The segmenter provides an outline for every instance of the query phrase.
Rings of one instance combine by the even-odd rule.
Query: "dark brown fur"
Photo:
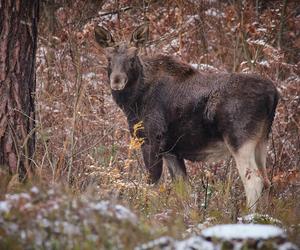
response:
[[[158,181],[162,172],[162,157],[167,154],[176,157],[178,164],[185,174],[184,158],[193,161],[206,160],[211,152],[207,149],[220,144],[226,139],[227,144],[235,151],[247,141],[258,136],[267,137],[272,123],[278,98],[277,91],[272,82],[256,75],[244,74],[204,74],[170,56],[159,55],[154,57],[146,57],[142,59],[136,55],[130,59],[135,61],[132,67],[127,69],[128,82],[123,90],[111,91],[115,101],[123,110],[127,117],[131,133],[132,133],[134,124],[143,120],[145,130],[139,135],[145,138],[145,142],[142,148],[145,164],[150,174],[150,179],[154,182]],[[116,48],[114,53],[118,56],[125,52]],[[258,135],[260,127],[265,127],[262,135]],[[110,67],[108,71],[109,77],[114,68]],[[124,65],[128,64],[125,59]],[[120,57],[126,59],[125,55]]]
[[[129,47],[125,44],[116,45],[110,33],[102,27],[95,27],[95,38],[102,47],[106,47],[106,53],[109,61],[108,72],[113,98],[122,109],[127,117],[131,134],[133,134],[134,125],[142,121],[145,129],[139,132],[139,136],[145,139],[142,149],[145,165],[149,172],[150,181],[157,182],[162,174],[163,158],[168,168],[172,177],[181,176],[186,177],[186,169],[184,159],[195,161],[205,161],[223,159],[228,154],[233,156],[245,189],[248,207],[254,211],[264,188],[270,187],[266,167],[267,138],[273,121],[278,100],[278,94],[274,85],[271,81],[252,74],[231,74],[227,73],[211,74],[202,73],[188,65],[170,56],[159,55],[150,57],[139,57],[137,53],[137,47]],[[144,43],[148,33],[148,25],[142,25],[133,32],[131,41],[135,44]]]

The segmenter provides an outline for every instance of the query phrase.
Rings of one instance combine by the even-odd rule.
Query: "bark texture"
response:
[[[37,42],[37,28],[39,9],[39,0],[1,0],[0,5],[0,169],[8,170],[12,174],[19,174],[21,178],[32,173],[31,160],[34,152],[35,142],[35,135],[34,131],[35,123],[35,110],[34,106],[35,94],[35,58]]]

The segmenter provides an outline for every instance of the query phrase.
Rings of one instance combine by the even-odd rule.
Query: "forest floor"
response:
[[[169,236],[179,240],[201,233],[203,229],[216,224],[238,223],[242,217],[250,213],[245,206],[245,194],[233,160],[229,159],[211,164],[187,162],[188,182],[172,182],[166,171],[159,185],[146,185],[146,174],[139,149],[130,144],[130,137],[125,116],[112,100],[107,82],[105,57],[94,41],[93,28],[98,24],[108,28],[116,38],[130,37],[131,32],[147,18],[150,25],[150,39],[144,52],[149,54],[162,53],[176,56],[205,72],[254,72],[273,80],[281,96],[270,137],[267,163],[269,176],[273,184],[269,199],[260,202],[257,213],[267,215],[255,222],[277,225],[285,229],[290,240],[300,246],[300,71],[299,66],[300,44],[299,40],[300,20],[296,2],[291,1],[285,6],[283,1],[271,1],[258,7],[249,0],[243,7],[222,1],[167,1],[163,4],[149,1],[116,1],[105,1],[97,13],[92,12],[95,7],[92,3],[78,0],[69,5],[65,3],[50,9],[46,2],[42,4],[37,57],[36,126],[36,152],[34,158],[36,176],[25,184],[18,181],[18,177],[1,174],[0,229],[0,249],[132,249],[141,244],[162,236]]]

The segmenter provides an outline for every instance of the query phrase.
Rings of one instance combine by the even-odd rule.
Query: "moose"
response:
[[[254,211],[264,188],[268,188],[272,185],[267,176],[266,164],[268,136],[272,125],[279,96],[277,90],[272,81],[253,74],[231,73],[205,73],[200,71],[172,56],[157,54],[159,55],[145,56],[139,55],[139,45],[144,43],[148,35],[148,25],[142,25],[133,32],[129,42],[116,43],[108,30],[99,26],[95,27],[95,40],[105,52],[108,62],[107,70],[111,92],[114,100],[126,115],[130,133],[134,133],[134,125],[142,120],[144,127],[143,131],[140,131],[139,136],[144,138],[144,142],[141,147],[145,166],[149,173],[149,181],[157,184],[162,174],[163,162],[167,166],[172,178],[180,177],[185,178],[187,174],[184,160],[197,161],[215,161],[229,156],[233,156],[246,193],[247,206]]]

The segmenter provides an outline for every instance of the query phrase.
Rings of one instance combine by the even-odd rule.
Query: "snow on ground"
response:
[[[267,60],[263,60],[261,61],[257,61],[257,65],[258,64],[262,66],[265,66],[269,68],[270,66],[269,62]]]
[[[10,209],[11,205],[6,201],[0,201],[0,214],[3,213],[7,213]]]
[[[225,225],[219,225],[208,228],[202,231],[202,235],[206,238],[210,238],[215,237],[221,239],[229,240],[234,239],[268,239],[278,237],[282,238],[286,237],[285,233],[281,228],[274,226],[270,225],[252,224],[229,224]]]
[[[190,63],[191,66],[196,69],[202,71],[217,72],[221,71],[220,70],[211,65],[207,64],[200,64],[194,63]]]
[[[215,8],[211,8],[207,10],[206,9],[205,14],[208,16],[210,16],[218,18],[224,18],[225,16],[224,12],[222,12],[219,10]]]
[[[184,240],[179,241],[169,237],[162,237],[136,247],[135,250],[150,250],[154,249],[171,250],[208,250],[231,249],[237,250],[248,249],[263,249],[286,250],[299,250],[297,246],[287,241],[284,231],[280,228],[272,225],[252,224],[228,224],[226,225],[216,225],[203,230],[199,236],[194,236]]]
[[[209,242],[204,240],[200,237],[192,237],[186,240],[180,241],[179,241],[174,244],[174,249],[179,250],[193,250],[191,249],[198,250],[214,250],[215,248],[212,242]]]
[[[43,191],[34,186],[27,192],[12,194],[6,194],[4,200],[0,201],[0,231],[2,232],[0,236],[0,242],[5,238],[18,238],[21,243],[26,243],[33,244],[39,248],[43,246],[47,249],[52,249],[51,245],[54,238],[57,238],[61,245],[68,246],[72,249],[73,242],[71,239],[75,237],[88,237],[88,235],[82,234],[83,230],[88,230],[100,232],[104,230],[98,225],[103,222],[107,223],[106,228],[107,231],[111,230],[113,231],[124,222],[129,227],[137,226],[138,220],[137,216],[124,206],[107,201],[100,201],[91,197],[84,195],[74,198],[55,189],[51,189]],[[89,237],[98,241],[101,240],[102,235],[94,235],[91,233]],[[114,238],[117,243],[119,235],[116,233]]]
[[[270,224],[280,226],[282,226],[282,222],[279,220],[268,215],[269,214],[263,214],[253,213],[242,217],[238,217],[237,219],[240,224],[242,223],[247,224],[252,223],[259,224]]]
[[[128,220],[132,223],[135,224],[137,223],[137,219],[136,215],[131,212],[130,210],[125,207],[121,205],[112,205],[111,202],[107,201],[100,201],[96,203],[92,203],[91,206],[94,210],[96,210],[103,215],[112,217],[116,216],[117,219],[122,220]]]
[[[152,249],[173,250],[214,250],[215,248],[213,244],[213,243],[206,241],[201,237],[197,236],[190,238],[186,240],[178,241],[170,237],[162,237],[149,242],[135,248],[135,250],[154,250]]]

